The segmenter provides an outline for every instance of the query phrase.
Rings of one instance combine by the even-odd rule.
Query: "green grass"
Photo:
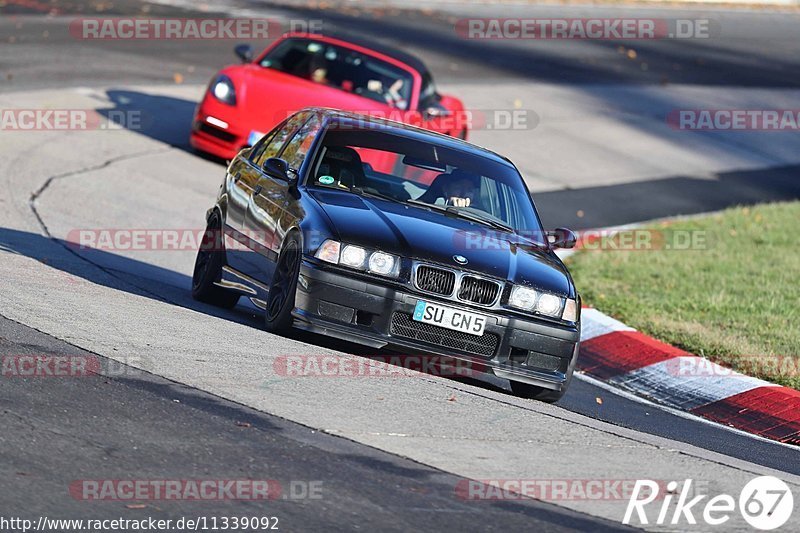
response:
[[[665,234],[667,244],[689,232],[696,236],[705,236],[708,245],[690,250],[665,249],[642,251],[583,250],[573,255],[567,262],[584,302],[655,338],[769,381],[800,389],[800,201],[729,209],[719,214],[648,226]]]

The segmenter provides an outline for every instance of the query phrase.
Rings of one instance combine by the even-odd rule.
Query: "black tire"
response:
[[[295,297],[302,254],[301,246],[297,234],[290,234],[285,241],[280,253],[268,294],[265,315],[265,329],[269,332],[279,334],[285,334],[291,329],[293,321],[292,312],[295,305]]]
[[[561,391],[557,391],[540,387],[526,383],[514,381],[510,381],[510,385],[513,393],[520,397],[542,401],[548,403],[554,403],[561,399],[566,392],[566,389],[562,389]]]
[[[241,295],[218,286],[214,283],[220,281],[225,260],[224,241],[222,234],[222,225],[218,215],[214,214],[208,221],[207,228],[196,258],[192,281],[192,297],[196,300],[223,308],[230,309],[236,305]]]

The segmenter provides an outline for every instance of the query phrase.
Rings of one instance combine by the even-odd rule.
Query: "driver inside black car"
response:
[[[454,169],[451,173],[441,174],[435,178],[425,193],[420,196],[418,200],[426,203],[435,204],[441,199],[448,206],[480,208],[478,204],[478,199],[480,188],[480,176],[460,169]]]

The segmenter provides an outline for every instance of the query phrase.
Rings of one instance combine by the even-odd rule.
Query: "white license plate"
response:
[[[249,146],[253,146],[263,137],[264,133],[256,131],[251,131],[249,135],[247,143]]]
[[[487,319],[485,316],[437,304],[419,300],[416,305],[413,315],[413,320],[434,325],[441,327],[474,335],[479,336],[483,334]]]

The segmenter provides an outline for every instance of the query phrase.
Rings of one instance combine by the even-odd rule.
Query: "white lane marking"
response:
[[[622,398],[638,403],[663,411],[680,418],[723,429],[729,432],[745,437],[751,438],[763,442],[785,447],[792,450],[797,450],[797,446],[776,441],[729,426],[677,409],[664,405],[656,403],[631,392],[623,390],[615,386],[599,380],[587,374],[576,372],[574,377]],[[600,419],[596,415],[591,418]],[[684,442],[692,442],[688,440]]]
[[[768,382],[738,373],[705,359],[694,356],[681,356],[658,362],[610,379],[611,384],[640,393],[652,398],[656,401],[679,409],[688,410],[733,396],[760,387],[777,386]]]
[[[618,331],[635,331],[635,329],[628,326],[619,321],[612,318],[593,308],[584,308],[581,312],[581,341],[586,341],[605,334]]]

